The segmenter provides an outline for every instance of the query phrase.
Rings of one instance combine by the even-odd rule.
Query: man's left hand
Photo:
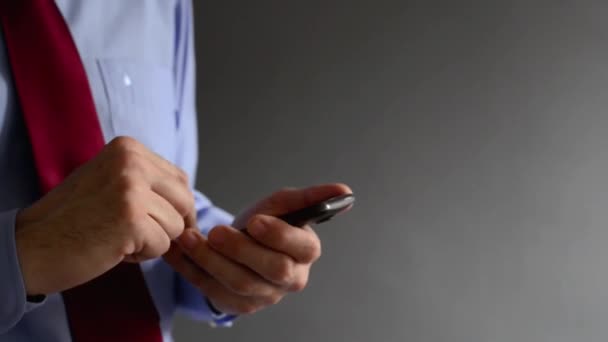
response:
[[[310,227],[298,228],[289,225],[276,217],[308,206],[332,197],[350,193],[350,189],[342,184],[330,184],[301,189],[287,189],[279,191],[259,202],[236,218],[232,227],[226,226],[213,227],[207,239],[195,228],[186,229],[164,257],[167,262],[186,279],[201,290],[215,308],[226,314],[249,314],[279,302],[287,293],[300,291],[306,287],[311,266],[321,256],[321,244],[318,237]],[[246,229],[248,234],[243,234],[242,229]]]

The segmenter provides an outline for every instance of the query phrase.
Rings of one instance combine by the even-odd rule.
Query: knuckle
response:
[[[128,142],[121,142],[117,143],[111,142],[112,146],[113,153],[111,158],[112,162],[113,170],[121,173],[139,171],[143,169],[145,160],[138,151],[138,142],[131,138],[125,138],[119,141],[130,141]]]
[[[170,215],[169,222],[168,220],[168,225],[165,229],[167,236],[172,240],[180,236],[183,232],[186,227],[186,222],[182,216],[175,210],[171,210],[168,214]]]
[[[304,255],[304,262],[313,262],[317,260],[321,257],[322,252],[321,249],[321,245],[318,239],[315,239],[310,242],[309,247],[305,250]]]
[[[114,185],[119,193],[124,195],[129,193],[138,187],[141,181],[130,172],[123,172],[118,176],[117,176],[114,182]]]
[[[123,253],[123,255],[130,255],[134,260],[138,261],[143,260],[143,255],[140,254],[144,252],[145,242],[138,234],[132,234],[130,230],[128,229],[124,231],[121,240],[121,250]]]
[[[254,293],[254,286],[253,282],[247,279],[242,279],[242,278],[234,281],[231,285],[232,290],[236,293],[242,296],[252,296]]]
[[[272,276],[273,282],[280,284],[289,284],[292,282],[294,271],[293,262],[287,257],[282,257],[277,259]]]
[[[118,152],[131,150],[136,149],[139,147],[139,142],[135,139],[131,137],[125,136],[120,136],[113,139],[112,140],[108,145],[109,148]]]
[[[289,290],[293,292],[300,292],[304,290],[306,288],[307,284],[307,279],[300,279],[302,280],[298,280],[293,283]]]
[[[114,162],[113,172],[118,174],[111,177],[115,180],[114,183],[118,188],[119,191],[125,191],[137,186],[143,182],[143,178],[141,176],[144,167],[140,157],[135,153],[117,156]]]
[[[177,168],[177,178],[180,183],[184,185],[188,185],[189,183],[189,177],[187,173],[182,169],[181,168]]]
[[[275,305],[279,303],[283,299],[283,295],[279,294],[275,294],[265,297],[264,303],[266,306]]]
[[[188,190],[184,190],[183,195],[180,195],[180,198],[173,204],[175,209],[179,214],[181,218],[193,212],[195,204],[194,194]]]
[[[139,247],[138,247],[136,242],[132,239],[123,239],[118,247],[118,251],[119,255],[124,256],[128,256],[129,261],[134,262],[138,262],[139,258],[135,253],[135,251],[139,250]]]
[[[236,305],[236,312],[237,310],[239,314],[251,314],[255,313],[258,309],[258,308],[255,304],[247,302],[241,302]]]
[[[117,157],[117,161],[119,169],[124,173],[130,173],[128,174],[136,173],[142,171],[143,167],[144,160],[139,153],[134,151],[130,150],[126,151],[120,153]]]
[[[311,261],[316,261],[320,259],[322,255],[322,249],[321,244],[319,244],[312,250],[311,255]]]
[[[173,227],[166,233],[168,233],[168,237],[172,240],[180,236],[184,230],[185,228],[185,222],[180,216],[180,219],[176,220],[173,225]]]
[[[145,233],[142,214],[136,208],[123,208],[121,215],[118,219],[119,232],[118,233],[122,242],[122,249],[130,252],[125,254],[139,253],[146,247],[145,238]]]
[[[194,196],[192,193],[188,192],[186,196],[184,198],[183,204],[183,208],[181,208],[181,210],[180,214],[184,216],[190,213],[194,210],[195,202]]]
[[[164,236],[164,238],[160,239],[157,246],[156,247],[156,256],[159,256],[164,254],[169,250],[171,245],[171,241],[169,237],[168,236]]]

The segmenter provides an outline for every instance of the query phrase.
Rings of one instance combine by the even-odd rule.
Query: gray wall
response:
[[[600,1],[461,1],[319,0],[299,1],[260,0],[254,1],[197,1],[201,151],[199,182],[202,189],[228,210],[237,211],[252,200],[279,187],[337,180],[351,183],[359,199],[353,212],[318,229],[324,243],[324,256],[315,268],[309,289],[268,310],[242,320],[232,329],[213,329],[181,319],[176,326],[177,341],[310,341],[515,342],[606,341],[608,337],[608,93],[608,3]]]

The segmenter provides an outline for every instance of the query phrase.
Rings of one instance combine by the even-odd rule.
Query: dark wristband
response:
[[[216,308],[215,307],[208,299],[209,298],[205,298],[206,303],[209,307],[212,312],[215,316],[224,316],[225,314],[220,311]]]
[[[26,298],[27,301],[31,303],[39,303],[43,302],[46,298],[46,296],[44,295],[28,295]]]
[[[212,313],[213,319],[213,326],[231,326],[233,320],[234,320],[239,316],[235,315],[226,314],[218,310],[205,296],[205,301]]]

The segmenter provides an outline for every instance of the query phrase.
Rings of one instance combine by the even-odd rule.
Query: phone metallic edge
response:
[[[328,221],[338,214],[350,208],[355,203],[355,198],[353,194],[347,194],[335,197],[334,197],[308,207],[283,215],[278,217],[289,224],[296,227],[304,227],[305,225],[318,224]]]

